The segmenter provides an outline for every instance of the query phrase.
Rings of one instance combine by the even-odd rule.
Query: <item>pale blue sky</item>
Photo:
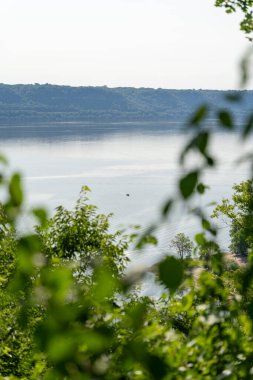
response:
[[[0,83],[50,83],[76,85],[95,85],[176,88],[215,88],[224,89],[237,87],[239,81],[238,62],[248,43],[239,29],[239,17],[235,15],[226,15],[223,10],[213,6],[215,0],[7,0],[2,0],[0,18]]]

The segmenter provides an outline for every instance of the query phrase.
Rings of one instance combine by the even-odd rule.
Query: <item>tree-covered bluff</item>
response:
[[[196,107],[205,104],[216,106],[221,106],[232,111],[234,115],[241,119],[250,111],[253,103],[253,91],[239,91],[235,93],[241,97],[240,102],[232,104],[226,99],[236,92],[229,91],[207,90],[182,90],[122,87],[118,88],[100,87],[77,87],[42,84],[24,85],[20,84],[14,85],[0,84],[0,123],[20,123],[78,121],[87,122],[92,121],[96,122],[129,121],[185,121]],[[216,115],[209,114],[211,119]]]

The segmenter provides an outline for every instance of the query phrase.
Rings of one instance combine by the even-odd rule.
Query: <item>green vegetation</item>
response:
[[[243,15],[243,19],[240,24],[241,29],[247,36],[250,40],[252,40],[253,20],[253,13],[252,9],[253,5],[253,1],[251,0],[216,0],[216,1],[215,5],[219,7],[224,7],[227,13],[233,13],[237,11],[238,9],[241,10],[241,11]]]
[[[125,275],[124,269],[127,262],[126,249],[130,241],[120,233],[113,234],[109,232],[109,217],[97,214],[96,208],[88,203],[87,194],[88,188],[83,189],[73,211],[58,207],[53,218],[48,219],[44,211],[40,209],[32,210],[39,223],[34,234],[21,236],[15,232],[16,219],[22,211],[22,187],[18,177],[15,173],[9,180],[4,175],[3,182],[9,191],[9,197],[2,210],[1,259],[0,265],[1,277],[0,297],[1,301],[0,320],[1,339],[0,344],[0,379],[191,379],[214,378],[248,379],[252,377],[252,317],[253,294],[252,289],[252,263],[242,267],[222,253],[214,240],[208,240],[204,231],[195,237],[198,260],[189,258],[193,244],[184,234],[177,234],[172,243],[179,252],[179,258],[167,256],[150,270],[156,275],[156,280],[166,289],[160,298],[142,297],[136,292],[136,288],[146,271]],[[212,231],[207,219],[202,219],[203,228]],[[136,244],[140,244],[140,240],[152,242],[147,236],[137,237]],[[238,190],[245,187],[247,182],[237,186]],[[169,212],[168,203],[163,211]]]
[[[253,180],[249,180],[236,185],[233,187],[234,191],[232,198],[232,202],[227,199],[223,199],[221,204],[216,206],[212,216],[217,218],[224,216],[225,218],[224,223],[230,223],[230,237],[231,239],[230,250],[237,255],[242,256],[247,256],[253,249],[253,237],[251,233],[253,224]]]
[[[185,122],[194,109],[204,103],[229,109],[241,121],[251,109],[253,101],[253,91],[243,91],[237,92],[229,91],[197,90],[171,90],[142,88],[138,89],[134,88],[83,87],[60,86],[47,84],[41,85],[37,84],[31,85],[12,85],[0,84],[0,124],[13,123],[60,122],[76,121],[83,122],[96,122],[153,121],[170,121]],[[241,99],[240,103],[231,104],[226,98],[225,94],[229,96],[240,95]],[[209,120],[216,116],[210,111]]]
[[[128,260],[126,252],[129,242],[145,250],[145,244],[157,242],[149,233],[155,233],[156,226],[151,228],[147,235],[125,237],[119,232],[111,233],[109,229],[109,216],[99,215],[94,206],[89,205],[87,197],[88,188],[83,188],[73,212],[59,206],[53,218],[49,219],[44,209],[35,209],[30,212],[38,221],[34,234],[21,234],[16,231],[22,213],[24,195],[20,176],[15,172],[10,178],[6,160],[0,156],[1,181],[0,185],[5,195],[0,212],[0,380],[67,380],[128,379],[139,380],[208,379],[253,379],[253,312],[252,211],[252,181],[247,181],[235,186],[232,202],[226,200],[215,208],[214,216],[225,215],[231,220],[231,244],[238,248],[242,243],[247,245],[247,264],[240,265],[227,258],[221,250],[216,241],[217,230],[203,209],[193,210],[200,220],[200,231],[195,237],[196,259],[184,258],[192,246],[186,236],[180,235],[174,239],[174,246],[183,243],[184,250],[180,257],[166,256],[150,269],[165,290],[159,298],[139,296],[137,289],[146,272],[141,270],[127,275],[124,270]],[[193,132],[180,157],[180,161],[185,170],[178,183],[178,197],[167,201],[162,211],[161,222],[165,222],[176,202],[187,203],[196,192],[203,195],[207,186],[201,182],[203,171],[217,164],[210,152],[209,145],[210,131],[205,123],[211,111],[219,122],[220,127],[232,132],[235,128],[236,121],[231,112],[220,103],[218,105],[202,104],[187,123]],[[216,3],[230,11],[239,7],[247,18],[252,1],[221,1]],[[244,119],[240,137],[247,138],[253,126],[253,114],[249,113]],[[189,171],[184,167],[189,152],[199,157],[197,166]],[[248,33],[248,24],[241,27]],[[236,100],[232,96],[231,105]]]
[[[175,249],[176,251],[177,256],[181,259],[187,258],[191,257],[193,250],[194,245],[193,244],[188,236],[187,236],[183,233],[179,233],[172,239],[171,243],[171,247]]]

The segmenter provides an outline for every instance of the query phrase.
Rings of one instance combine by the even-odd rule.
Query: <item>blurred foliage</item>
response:
[[[83,188],[73,212],[57,207],[54,217],[47,220],[41,210],[32,210],[33,214],[38,216],[39,224],[34,235],[18,236],[15,232],[13,214],[4,213],[16,206],[16,195],[11,194],[3,209],[3,220],[9,226],[4,235],[6,244],[12,253],[11,270],[4,272],[5,263],[1,264],[4,281],[0,294],[1,304],[0,333],[0,373],[3,379],[179,379],[226,378],[243,379],[252,377],[252,308],[253,296],[251,282],[252,264],[243,267],[226,259],[215,242],[207,239],[204,232],[196,236],[197,250],[206,254],[184,259],[168,256],[152,268],[157,280],[165,289],[159,298],[144,297],[134,291],[137,279],[125,273],[127,240],[120,233],[110,234],[108,217],[97,214],[96,209],[88,203],[87,188]],[[18,204],[19,212],[22,213],[22,204]]]
[[[143,297],[136,289],[146,270],[130,273],[124,271],[128,260],[127,249],[131,239],[136,239],[136,247],[144,249],[147,243],[157,244],[154,225],[145,235],[134,234],[128,238],[119,232],[112,233],[109,224],[109,216],[100,215],[87,199],[88,188],[83,188],[75,207],[71,212],[60,205],[51,219],[43,209],[31,210],[32,215],[38,219],[34,233],[26,234],[17,233],[17,226],[23,211],[24,194],[21,177],[17,172],[9,177],[6,173],[6,160],[0,156],[1,174],[1,186],[7,195],[2,202],[0,210],[0,379],[47,380],[104,380],[201,379],[253,379],[253,268],[251,251],[247,256],[248,261],[243,265],[224,255],[217,242],[216,230],[203,209],[193,210],[200,220],[200,231],[195,237],[195,258],[179,258],[168,255],[150,269],[161,287],[161,295],[157,297]],[[190,118],[188,125],[193,132],[183,150],[180,159],[184,172],[178,183],[178,196],[167,201],[162,210],[161,221],[165,222],[170,215],[176,202],[188,203],[195,193],[203,194],[208,188],[202,181],[204,170],[217,164],[210,152],[209,142],[212,132],[205,122],[209,112],[215,113],[218,126],[230,132],[234,130],[236,121],[229,109],[204,103]],[[215,214],[223,213],[232,220],[232,234],[236,234],[239,220],[241,230],[248,232],[238,237],[251,248],[252,240],[252,180],[235,185],[233,203],[226,201],[216,208]],[[240,8],[248,21],[252,5],[251,1],[227,1],[217,1],[216,6],[224,6],[229,13]],[[242,138],[248,138],[252,128],[252,115],[246,115],[241,133]],[[186,163],[189,154],[197,155],[199,159],[195,168],[187,169]],[[230,96],[229,103],[238,102],[236,98]],[[243,29],[248,33],[248,26],[243,25]]]

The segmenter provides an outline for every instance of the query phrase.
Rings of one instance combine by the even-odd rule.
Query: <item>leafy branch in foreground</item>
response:
[[[95,208],[87,203],[87,196],[84,190],[73,211],[58,207],[53,218],[47,220],[42,210],[32,210],[41,223],[35,234],[21,237],[11,235],[15,270],[9,276],[7,287],[0,291],[1,303],[1,336],[0,371],[3,379],[8,376],[14,379],[120,379],[124,378],[139,379],[179,379],[226,378],[239,379],[250,378],[252,373],[251,359],[253,355],[252,340],[252,317],[251,306],[253,302],[251,263],[244,267],[227,265],[226,258],[215,241],[208,240],[204,233],[196,236],[197,249],[203,253],[198,259],[181,260],[175,257],[167,257],[152,268],[158,282],[164,287],[164,293],[159,298],[143,297],[133,292],[136,282],[134,277],[128,277],[123,271],[126,255],[126,242],[121,243],[119,234],[110,234],[108,217],[97,214]],[[11,226],[22,209],[22,202],[14,219],[6,214],[7,222]],[[14,206],[11,193],[6,211]]]
[[[232,13],[237,12],[237,9],[241,11],[243,15],[243,19],[240,24],[241,30],[245,32],[248,36],[253,30],[253,1],[251,0],[216,0],[215,5],[218,7],[224,7],[226,12],[228,13]],[[249,39],[252,40],[251,36]]]

